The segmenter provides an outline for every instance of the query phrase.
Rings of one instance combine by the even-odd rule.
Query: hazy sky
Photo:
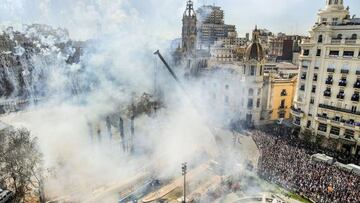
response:
[[[126,28],[123,22],[140,22],[139,26],[147,26],[147,31],[143,34],[152,35],[156,35],[164,39],[169,39],[181,36],[181,20],[186,4],[186,0],[73,0],[0,0],[0,23],[8,22],[27,23],[25,24],[38,23],[44,23],[67,28],[75,39],[84,39],[92,37],[100,25],[109,32],[115,26]],[[325,7],[325,0],[195,0],[195,6],[196,8],[204,4],[215,4],[221,6],[225,12],[225,20],[227,24],[235,24],[238,32],[240,36],[244,36],[246,32],[251,32],[256,23],[260,28],[266,28],[274,32],[285,32],[291,34],[307,34],[311,27],[315,23],[316,15],[318,10]],[[360,18],[360,0],[344,0],[346,6],[350,6],[351,15],[357,14]]]
[[[264,28],[264,27],[274,32],[285,32],[291,34],[297,33],[300,34],[307,34],[311,27],[315,22],[318,10],[325,7],[325,0],[198,0],[198,4],[202,4],[205,3],[210,4],[214,3],[222,7],[225,11],[225,19],[227,24],[235,24],[240,35],[244,35],[245,32],[249,32],[254,26],[254,24],[258,24],[259,27]],[[349,6],[351,15],[355,14],[360,17],[360,0],[344,0],[345,6]]]

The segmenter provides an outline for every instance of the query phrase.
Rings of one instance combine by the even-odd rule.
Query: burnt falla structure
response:
[[[147,93],[143,93],[143,94],[137,97],[134,93],[131,104],[127,105],[123,105],[114,110],[113,113],[99,116],[98,119],[92,121],[88,121],[87,125],[89,129],[89,138],[94,142],[98,143],[105,142],[109,142],[115,144],[119,144],[123,152],[133,153],[135,149],[135,144],[134,142],[136,134],[136,130],[135,125],[137,118],[146,115],[150,117],[155,116],[156,111],[164,105],[152,95]]]

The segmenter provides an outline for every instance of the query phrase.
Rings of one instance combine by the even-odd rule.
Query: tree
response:
[[[10,129],[0,134],[0,187],[6,189],[11,190],[14,194],[14,202],[26,202],[26,198],[30,197],[35,195],[39,197],[40,202],[44,202],[42,183],[42,156],[37,145],[37,138],[31,138],[29,130],[23,129]]]

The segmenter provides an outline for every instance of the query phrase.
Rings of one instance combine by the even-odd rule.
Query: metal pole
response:
[[[182,164],[182,174],[184,178],[183,189],[183,199],[182,203],[186,203],[186,178],[187,168],[187,164],[186,162]]]
[[[180,83],[180,81],[173,70],[172,70],[168,64],[160,53],[160,51],[158,50],[153,54],[157,55],[164,64],[167,69],[175,80]]]

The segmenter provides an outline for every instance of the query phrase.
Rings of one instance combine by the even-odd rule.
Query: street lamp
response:
[[[182,174],[184,178],[183,187],[183,199],[182,203],[186,203],[186,180],[187,168],[187,164],[186,162],[182,164]]]

